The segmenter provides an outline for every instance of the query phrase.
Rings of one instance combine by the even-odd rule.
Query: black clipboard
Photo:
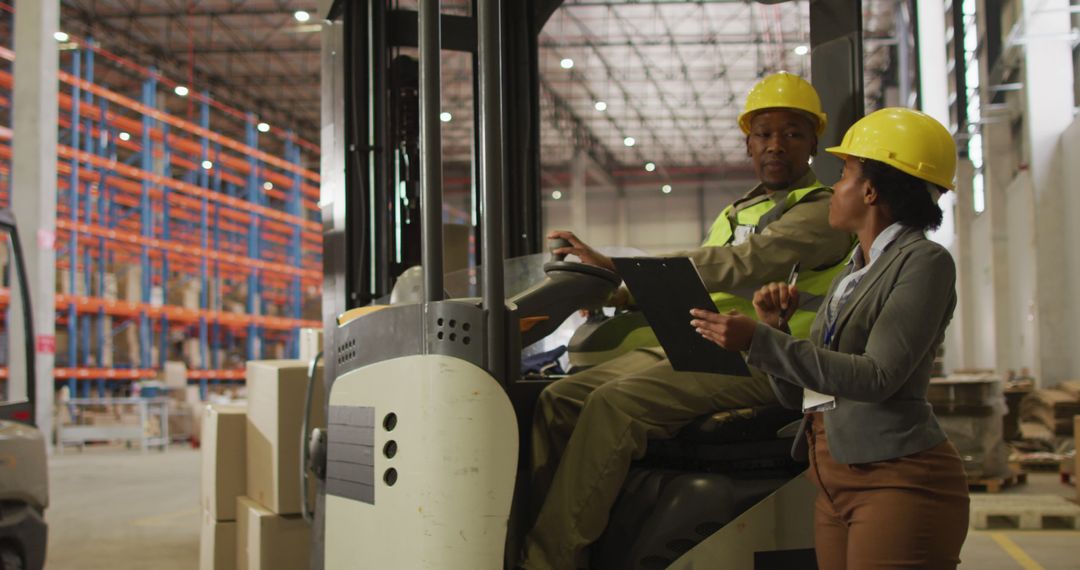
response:
[[[718,311],[693,262],[687,257],[660,258],[633,257],[629,258],[612,258],[615,266],[663,347],[674,369],[678,371],[711,373],[746,376],[751,374],[740,352],[727,350],[704,338],[690,325],[692,308]]]

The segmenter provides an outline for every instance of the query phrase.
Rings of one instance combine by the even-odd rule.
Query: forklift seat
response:
[[[674,439],[651,441],[645,457],[633,465],[614,507],[605,533],[591,548],[591,566],[595,568],[658,569],[666,567],[686,552],[799,474],[805,468],[790,458],[790,450],[802,413],[775,406],[724,411],[700,417],[686,426]],[[809,559],[798,564],[800,568],[814,567],[810,550]]]

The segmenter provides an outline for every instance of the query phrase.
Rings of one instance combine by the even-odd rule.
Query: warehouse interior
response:
[[[759,184],[738,119],[748,92],[764,77],[784,70],[814,83],[830,116],[820,147],[836,144],[854,121],[883,107],[915,108],[940,121],[953,135],[958,155],[955,189],[942,196],[943,224],[928,236],[948,249],[955,263],[957,303],[925,397],[965,464],[972,515],[959,567],[974,569],[1080,569],[1080,456],[1080,329],[1079,289],[1080,197],[1069,182],[1080,177],[1080,4],[1074,0],[275,0],[0,0],[0,505],[0,569],[365,568],[431,548],[439,522],[402,538],[363,517],[345,518],[341,497],[376,504],[367,494],[410,488],[410,457],[448,455],[432,435],[423,454],[381,446],[364,490],[342,489],[331,476],[342,430],[392,431],[398,417],[344,418],[341,403],[365,392],[344,381],[368,365],[391,379],[427,373],[424,365],[394,361],[412,350],[475,365],[495,378],[510,415],[468,417],[483,456],[506,454],[503,484],[482,490],[516,505],[493,526],[499,556],[484,558],[477,546],[449,546],[429,568],[513,567],[523,488],[514,466],[519,436],[527,440],[528,418],[520,413],[536,392],[511,378],[551,381],[576,366],[572,336],[593,322],[577,312],[606,297],[584,283],[565,296],[528,295],[551,282],[548,231],[567,230],[614,256],[652,256],[699,247],[723,208]],[[723,530],[757,524],[734,518],[669,551],[615,564],[609,553],[648,542],[645,535],[605,535],[595,548],[591,568],[688,568],[698,547],[738,550]],[[810,162],[822,183],[839,180],[841,160],[821,151]],[[474,410],[466,398],[423,410],[435,422]],[[523,308],[539,302],[570,304],[527,322]],[[729,568],[815,567],[742,562],[712,561]],[[526,359],[547,355],[541,366],[527,370]]]

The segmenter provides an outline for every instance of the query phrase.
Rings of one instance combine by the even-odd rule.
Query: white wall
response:
[[[1058,146],[1058,154],[1061,173],[1064,212],[1066,221],[1061,239],[1065,245],[1064,249],[1067,259],[1064,268],[1066,283],[1067,298],[1061,300],[1059,304],[1069,325],[1071,350],[1067,350],[1065,355],[1069,360],[1067,364],[1073,378],[1080,378],[1080,301],[1076,297],[1076,292],[1080,290],[1080,189],[1076,186],[1080,179],[1080,162],[1077,158],[1076,149],[1080,149],[1080,120],[1075,120],[1063,135]]]
[[[630,187],[621,192],[609,187],[592,186],[587,188],[585,228],[572,227],[573,207],[567,190],[562,190],[564,196],[558,200],[551,199],[551,190],[544,191],[544,229],[570,229],[592,246],[607,246],[622,245],[638,248],[652,254],[659,254],[698,246],[715,218],[725,206],[750,189],[755,181],[740,180],[697,184],[674,184],[671,194],[663,194],[658,187]],[[622,207],[625,212],[625,243],[620,243],[619,212]]]
[[[1035,319],[1037,287],[1036,270],[1035,214],[1033,190],[1029,175],[1022,170],[1006,190],[1007,200],[1007,259],[1009,270],[1007,305],[1003,309],[1008,316],[1008,325],[997,333],[1003,336],[1004,342],[1000,346],[1005,349],[999,356],[999,368],[1006,369],[1035,368],[1037,364],[1037,345],[1038,339],[1034,323]]]

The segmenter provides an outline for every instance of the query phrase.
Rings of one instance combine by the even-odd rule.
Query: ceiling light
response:
[[[632,137],[629,137],[629,136],[624,138],[623,143],[626,147],[632,147],[636,144],[636,140]]]
[[[563,58],[560,63],[561,68],[569,70],[574,67],[574,61],[570,58]]]
[[[666,184],[661,187],[661,191],[665,194],[669,194],[673,191],[671,185]]]
[[[257,125],[257,129],[259,132],[266,133],[270,131],[270,126],[268,123],[264,122],[259,122]]]
[[[302,23],[309,21],[311,17],[307,11],[299,10],[294,13],[294,18],[298,21]]]
[[[274,187],[272,182],[268,181],[265,181],[263,185],[263,189],[266,190],[272,190]]]
[[[451,122],[452,118],[452,117],[451,113],[447,112],[442,112],[440,115],[440,120],[445,123]]]
[[[70,38],[69,34],[61,31],[58,31],[53,34],[54,39],[59,42],[67,42]]]
[[[129,141],[131,137],[131,135],[127,132],[122,131],[118,133],[118,138],[123,141]]]
[[[177,85],[174,89],[174,93],[179,96],[184,97],[189,94],[189,89],[185,86],[181,85]]]
[[[594,106],[594,108],[598,111],[602,112],[606,110],[608,106],[606,102],[602,101],[597,101]]]
[[[562,196],[562,192],[558,190],[554,190],[551,195],[554,200],[560,200]]]
[[[655,163],[651,162],[647,162],[644,167],[647,172],[651,172],[655,171],[656,167]]]
[[[212,162],[208,160],[204,160],[201,164],[202,168],[209,170],[213,168],[213,164]]]
[[[809,46],[805,45],[797,45],[793,50],[796,55],[807,55],[810,51]]]

